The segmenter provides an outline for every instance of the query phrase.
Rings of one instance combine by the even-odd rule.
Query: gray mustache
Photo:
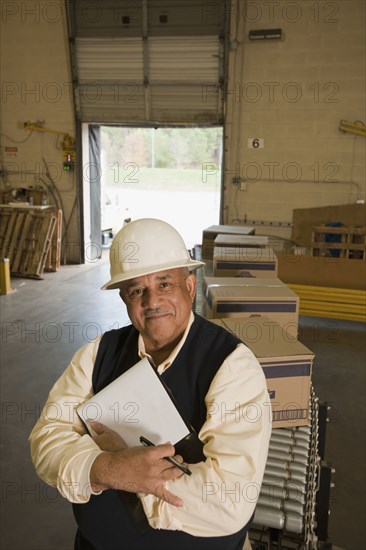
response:
[[[147,318],[154,315],[159,314],[170,313],[166,310],[161,308],[158,308],[154,309],[147,309],[144,313],[144,317]]]

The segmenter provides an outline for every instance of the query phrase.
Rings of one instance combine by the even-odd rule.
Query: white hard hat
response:
[[[101,289],[114,289],[119,287],[121,282],[134,278],[169,269],[186,267],[190,270],[196,269],[205,264],[200,261],[192,260],[181,236],[172,226],[165,222],[157,219],[147,218],[136,220],[126,224],[116,235],[112,243],[110,251],[110,280]]]

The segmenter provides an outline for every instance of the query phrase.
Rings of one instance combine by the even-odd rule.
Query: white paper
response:
[[[90,426],[88,420],[94,420],[103,424],[119,433],[129,447],[140,445],[140,436],[144,436],[156,445],[170,441],[174,445],[189,434],[189,430],[176,408],[147,358],[144,358],[78,408],[77,412],[86,424],[91,433],[94,433]]]

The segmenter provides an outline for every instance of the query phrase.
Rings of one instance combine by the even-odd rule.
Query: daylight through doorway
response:
[[[102,176],[101,189],[102,230],[116,232],[127,218],[133,220],[145,217],[159,218],[173,225],[182,235],[189,249],[202,242],[202,230],[211,225],[218,224],[220,217],[222,144],[223,127],[165,128],[141,128],[100,126]]]

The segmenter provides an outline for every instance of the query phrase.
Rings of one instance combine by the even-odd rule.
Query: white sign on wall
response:
[[[263,149],[264,147],[264,139],[260,138],[248,138],[248,148],[253,149]]]

